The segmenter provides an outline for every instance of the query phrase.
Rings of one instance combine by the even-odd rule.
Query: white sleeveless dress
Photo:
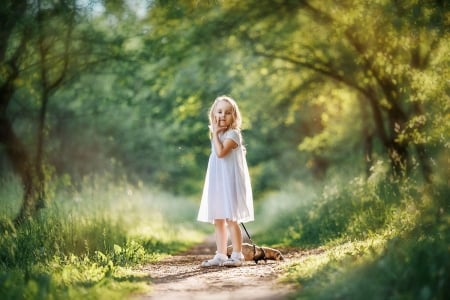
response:
[[[240,223],[254,220],[253,197],[249,173],[244,150],[242,144],[242,137],[239,131],[230,129],[218,137],[222,142],[226,139],[231,139],[239,145],[224,157],[220,159],[216,154],[212,144],[212,152],[209,159],[200,207],[199,209],[197,221],[213,223],[215,219],[228,219]]]

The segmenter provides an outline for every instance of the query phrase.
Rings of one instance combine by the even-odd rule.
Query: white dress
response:
[[[249,173],[244,150],[242,144],[242,137],[239,131],[230,129],[218,137],[222,142],[226,139],[231,139],[239,145],[224,157],[220,158],[216,155],[213,144],[208,164],[201,202],[197,219],[197,221],[214,223],[214,219],[226,219],[239,222],[237,223],[252,221],[254,220],[253,198]]]

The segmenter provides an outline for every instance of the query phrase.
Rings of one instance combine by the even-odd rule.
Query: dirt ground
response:
[[[207,239],[204,243],[200,244],[188,251],[156,263],[147,265],[141,270],[151,275],[152,281],[152,293],[140,295],[135,299],[144,300],[156,299],[160,300],[187,299],[203,300],[239,299],[278,300],[287,299],[288,295],[293,292],[292,288],[277,281],[285,265],[293,260],[297,260],[307,254],[300,251],[281,251],[285,258],[283,262],[274,261],[260,262],[256,264],[252,261],[246,261],[243,266],[235,268],[220,267],[200,268],[201,262],[214,257],[215,249],[214,236]]]

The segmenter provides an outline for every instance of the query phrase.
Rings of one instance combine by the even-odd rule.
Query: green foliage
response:
[[[112,271],[110,267],[101,267],[98,263],[85,259],[71,258],[70,261],[55,260],[50,268],[41,268],[30,273],[24,274],[23,270],[18,269],[0,270],[0,289],[3,299],[122,299],[136,292],[142,292],[147,289],[146,284],[150,279],[144,274],[116,268]]]
[[[207,133],[207,111],[214,97],[226,93],[237,99],[244,117],[244,137],[258,211],[256,223],[258,241],[273,245],[310,248],[325,245],[325,251],[289,271],[288,279],[304,286],[299,297],[348,298],[363,291],[380,298],[444,298],[443,282],[448,282],[448,189],[448,165],[449,65],[448,3],[444,1],[318,1],[259,1],[186,1],[150,1],[147,11],[136,14],[126,1],[89,1],[86,8],[63,1],[37,2],[7,1],[0,11],[5,25],[0,36],[0,174],[7,179],[16,167],[11,151],[21,145],[33,166],[40,139],[43,143],[43,166],[53,195],[48,195],[48,208],[18,228],[11,221],[20,209],[24,183],[11,178],[1,183],[0,294],[10,297],[48,298],[115,297],[121,293],[113,288],[119,280],[130,281],[130,289],[142,279],[137,275],[118,275],[122,269],[183,249],[199,237],[188,222],[194,214],[196,204],[170,195],[197,195],[201,190],[210,146]],[[147,190],[142,181],[170,192]],[[109,174],[105,180],[91,174]],[[11,137],[17,138],[18,144],[11,143]],[[420,181],[420,172],[427,184]]]
[[[362,299],[445,299],[449,296],[448,292],[450,273],[450,261],[448,257],[448,238],[434,232],[429,232],[418,239],[416,234],[409,234],[400,238],[396,238],[386,244],[383,238],[377,240],[369,239],[363,242],[355,242],[332,247],[320,253],[313,253],[301,263],[289,267],[283,281],[298,284],[300,288],[294,299],[343,299],[349,298]]]
[[[350,180],[345,177],[335,179],[323,187],[320,195],[316,192],[319,188],[307,184],[295,185],[286,191],[274,194],[264,201],[263,219],[267,220],[266,213],[270,214],[269,220],[273,220],[263,227],[267,230],[267,235],[262,234],[262,240],[268,243],[281,243],[287,246],[311,247],[321,245],[330,241],[343,240],[364,239],[392,224],[391,230],[405,230],[413,224],[419,208],[412,201],[418,192],[414,190],[414,186],[406,181],[401,184],[388,175],[386,164],[379,162],[372,174],[367,180],[360,176]],[[270,225],[270,229],[265,226]],[[407,209],[407,213],[403,212]]]
[[[88,299],[110,298],[121,299],[133,292],[142,291],[150,279],[144,274],[133,271],[136,266],[152,262],[170,254],[184,250],[195,242],[199,242],[203,236],[196,224],[192,224],[198,206],[186,200],[174,197],[157,190],[148,189],[142,186],[134,186],[124,181],[112,184],[107,175],[85,178],[81,189],[77,189],[67,180],[61,180],[55,200],[35,218],[15,228],[9,220],[17,207],[3,202],[18,198],[13,192],[21,193],[14,180],[4,181],[6,189],[1,188],[2,209],[0,213],[2,234],[0,238],[0,294],[7,299],[16,299],[22,295],[34,299],[78,299],[88,295]]]
[[[411,177],[400,180],[389,177],[387,165],[379,162],[368,179],[358,177],[351,180],[344,179],[334,180],[323,188],[300,184],[293,184],[285,191],[268,196],[259,212],[255,227],[259,229],[254,238],[258,242],[281,247],[300,247],[308,250],[304,259],[288,265],[282,280],[297,285],[299,289],[292,298],[299,299],[340,299],[344,298],[393,299],[445,299],[449,296],[450,260],[448,254],[450,220],[449,191],[447,182],[438,180],[431,186]],[[439,176],[445,176],[446,171],[442,170]]]
[[[172,193],[198,195],[201,189],[209,147],[207,135],[207,109],[216,95],[229,94],[238,100],[244,116],[244,135],[257,198],[279,187],[287,180],[323,179],[332,166],[355,165],[358,170],[367,169],[379,158],[385,160],[389,154],[393,164],[421,163],[427,178],[435,155],[446,143],[448,128],[448,36],[444,30],[447,20],[444,16],[446,4],[384,1],[367,2],[355,0],[327,5],[320,1],[277,1],[276,10],[271,2],[250,1],[242,2],[155,1],[137,15],[124,1],[107,3],[103,6],[94,1],[91,7],[69,9],[78,19],[74,24],[69,13],[59,14],[44,25],[59,32],[56,40],[49,38],[47,29],[42,32],[49,44],[49,53],[45,61],[46,70],[54,76],[61,72],[66,28],[72,26],[66,78],[49,96],[45,126],[44,149],[47,163],[55,167],[57,177],[68,173],[76,181],[97,170],[128,174],[130,181],[149,180]],[[35,119],[43,105],[40,97],[37,39],[39,35],[35,32],[18,62],[26,71],[19,74],[6,110],[17,134],[32,157],[36,147]],[[20,40],[18,36],[4,42],[12,49],[17,49]],[[34,15],[30,13],[23,21],[35,22]]]

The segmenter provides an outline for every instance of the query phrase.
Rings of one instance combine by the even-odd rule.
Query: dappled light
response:
[[[449,5],[446,1],[323,1],[317,0],[281,1],[129,1],[74,0],[46,1],[5,0],[0,9],[0,293],[2,299],[115,299],[164,297],[202,297],[211,290],[238,298],[311,299],[446,299],[450,297],[450,208],[449,200],[450,64]],[[279,250],[286,259],[255,264],[247,260],[241,268],[200,270],[202,259],[214,256],[213,227],[196,221],[211,147],[207,113],[214,99],[225,94],[236,100],[243,117],[242,134],[253,193],[255,221],[245,224],[253,236],[244,241]]]

